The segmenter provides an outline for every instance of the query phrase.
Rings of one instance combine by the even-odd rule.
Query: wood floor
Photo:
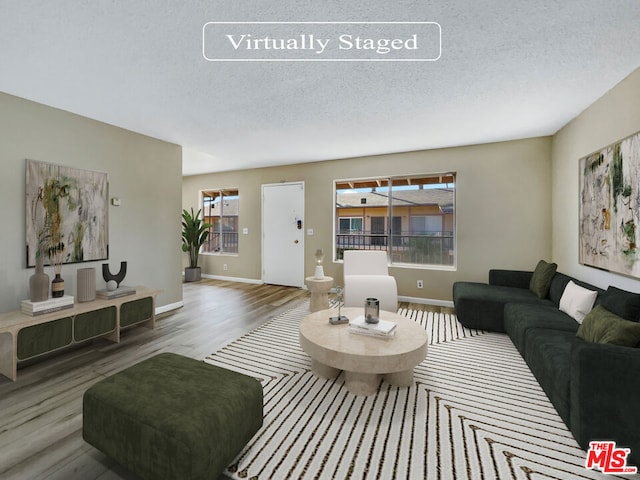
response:
[[[134,479],[135,477],[83,441],[81,434],[82,420],[82,396],[85,390],[98,380],[160,352],[168,351],[200,359],[306,298],[309,294],[305,289],[204,280],[197,283],[184,284],[183,293],[184,307],[170,314],[158,318],[155,331],[140,327],[124,331],[120,345],[100,339],[68,352],[59,354],[19,369],[17,383],[4,378],[0,378],[0,478],[25,480],[38,479]]]
[[[71,480],[75,479],[132,480],[137,478],[83,441],[81,433],[82,421],[82,396],[88,387],[103,378],[160,352],[173,352],[197,359],[201,359],[301,301],[309,295],[305,289],[264,285],[256,285],[210,280],[183,285],[184,308],[158,317],[155,330],[138,327],[123,332],[121,343],[116,344],[100,339],[19,368],[17,382],[0,377],[0,479],[17,479],[24,480],[47,479]],[[424,305],[410,305],[416,308],[424,308]]]

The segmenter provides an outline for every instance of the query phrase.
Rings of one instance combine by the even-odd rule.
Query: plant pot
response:
[[[199,281],[201,278],[201,267],[186,267],[185,270],[185,281],[188,282]]]

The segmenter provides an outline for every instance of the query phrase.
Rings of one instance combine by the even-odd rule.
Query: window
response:
[[[210,231],[207,243],[202,247],[202,252],[215,253],[238,253],[238,227],[239,205],[239,193],[237,189],[225,189],[221,190],[208,190],[202,192],[203,211],[204,221],[212,225]]]
[[[362,217],[344,217],[339,219],[339,225],[340,225],[339,229],[340,233],[348,234],[361,233],[362,231]]]
[[[390,263],[432,266],[455,266],[455,173],[445,173],[371,179],[341,180],[335,182],[335,223],[336,227],[335,244],[335,259],[342,259],[344,250],[353,249],[383,250],[388,252]]]

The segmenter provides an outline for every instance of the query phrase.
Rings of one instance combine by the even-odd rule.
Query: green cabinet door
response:
[[[92,338],[114,331],[116,328],[117,306],[113,306],[76,315],[74,323],[74,340],[78,342]]]
[[[131,301],[122,304],[120,308],[120,327],[122,328],[144,321],[151,319],[153,315],[153,297],[147,297],[140,299]]]
[[[72,317],[66,317],[61,319],[55,320],[45,323],[24,328],[18,332],[17,341],[17,360],[24,360],[68,345],[72,343]]]

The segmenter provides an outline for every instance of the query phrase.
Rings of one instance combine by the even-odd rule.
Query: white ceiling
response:
[[[0,91],[19,96],[181,145],[185,148],[184,175],[338,158],[481,143],[553,134],[640,65],[640,0],[431,0],[413,1],[275,0],[134,0],[0,0]],[[202,56],[202,28],[208,21],[434,21],[442,26],[442,56],[436,62],[208,62]]]

